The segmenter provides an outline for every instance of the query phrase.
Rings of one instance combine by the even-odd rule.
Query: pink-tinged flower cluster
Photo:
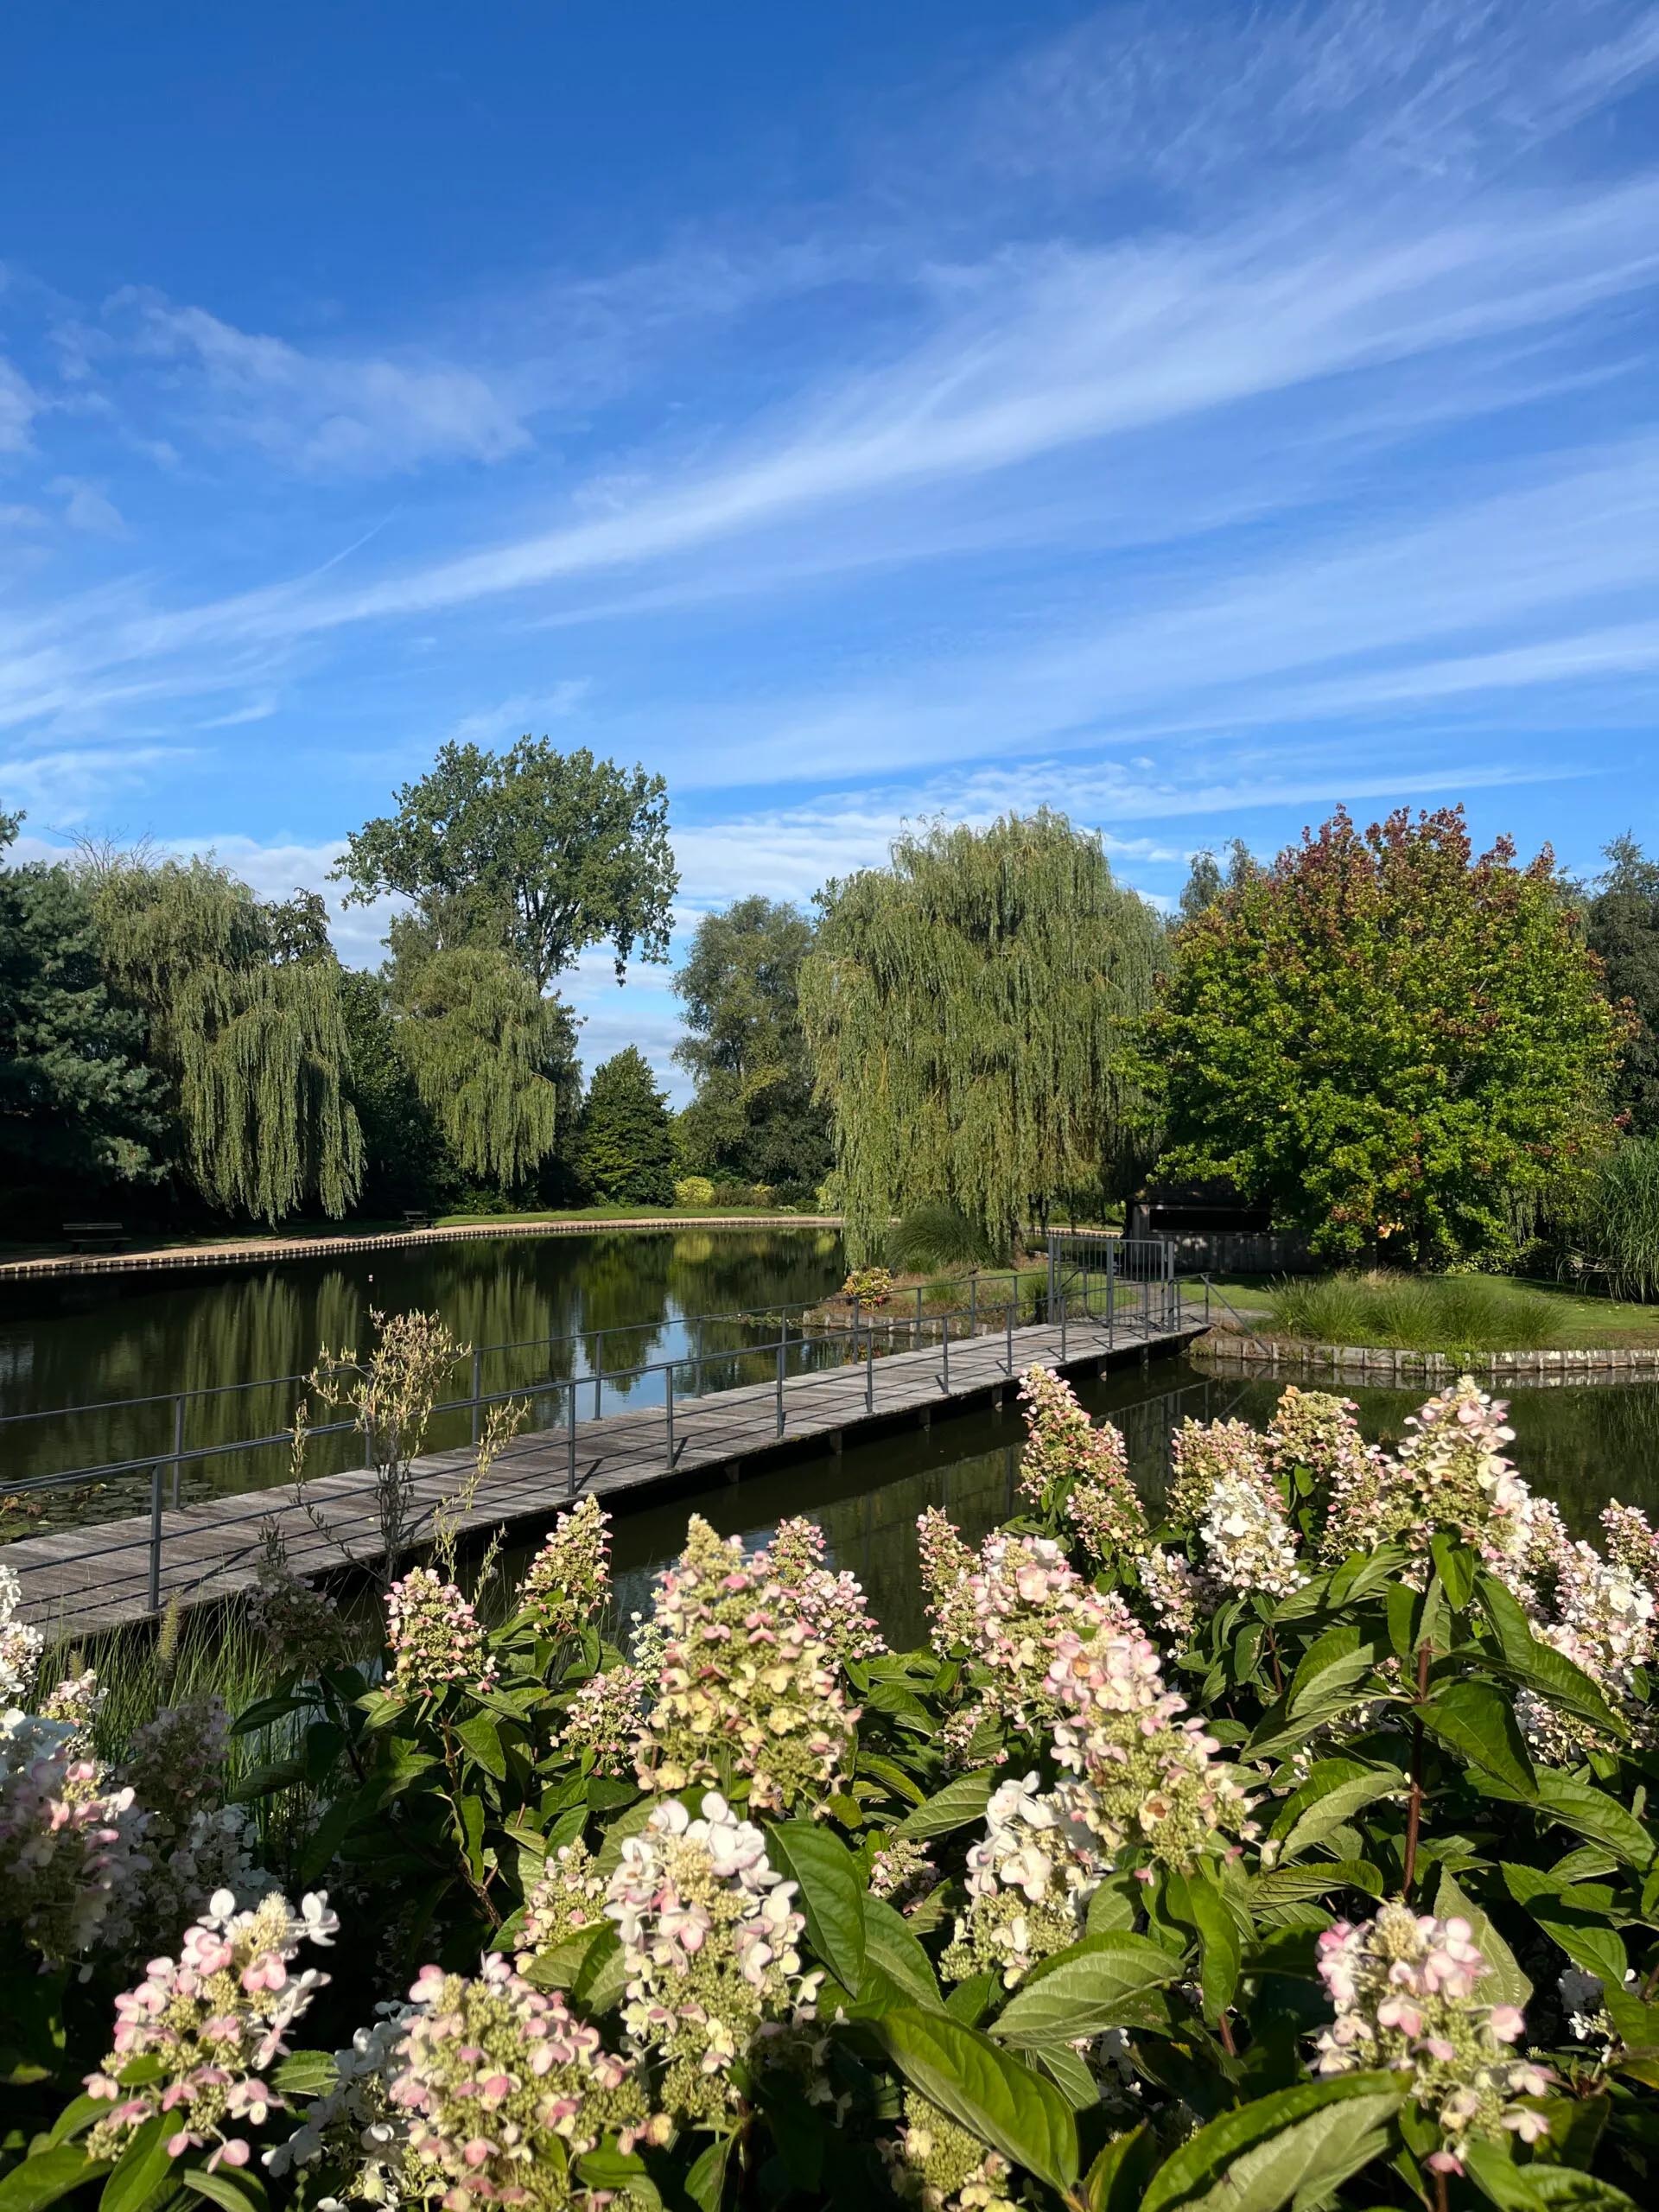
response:
[[[407,2116],[390,2101],[391,2082],[402,2069],[402,2049],[410,2008],[402,2005],[381,2005],[374,2025],[355,2031],[351,2047],[333,2053],[335,2079],[331,2087],[308,2104],[289,2137],[262,2152],[262,2164],[274,2178],[325,2164],[334,2193],[316,2198],[320,2212],[341,2212],[346,2202],[397,2209],[416,2202],[409,2170]]]
[[[1522,2013],[1514,2006],[1481,2003],[1477,1986],[1490,1970],[1466,1919],[1414,1914],[1404,1903],[1391,1902],[1363,1924],[1338,1922],[1319,1937],[1318,1969],[1336,2016],[1317,2040],[1314,2069],[1324,2075],[1382,2068],[1411,2075],[1410,2094],[1440,2131],[1442,2141],[1427,2162],[1437,2171],[1461,2172],[1460,2153],[1468,2139],[1509,2130],[1532,2142],[1547,2131],[1542,2115],[1510,2100],[1544,2094],[1552,2078],[1545,2069],[1513,2053],[1525,2029]]]
[[[981,1672],[976,1678],[982,1710],[1027,1730],[1046,1726],[1058,1711],[1047,1676],[1063,1636],[1083,1639],[1133,1630],[1133,1618],[1121,1596],[1097,1592],[1071,1568],[1060,1545],[1048,1539],[994,1533],[974,1554],[941,1516],[929,1512],[920,1518],[924,1575],[931,1592],[935,1646],[944,1655],[963,1650]]]
[[[147,1807],[162,1808],[175,1830],[186,1827],[193,1813],[219,1804],[224,1796],[225,1765],[230,1737],[230,1719],[222,1700],[215,1695],[196,1698],[177,1707],[164,1707],[134,1731],[122,1766],[123,1780],[131,1784],[139,1800]]]
[[[1421,1583],[1431,1538],[1437,1529],[1452,1528],[1478,1548],[1487,1566],[1532,1611],[1546,1601],[1570,1545],[1560,1514],[1551,1503],[1535,1497],[1505,1454],[1514,1433],[1503,1421],[1507,1408],[1465,1376],[1408,1418],[1408,1438],[1393,1459],[1380,1452],[1344,1462],[1334,1480],[1319,1551],[1326,1565],[1396,1541],[1419,1556],[1405,1571],[1407,1580]]]
[[[1095,1836],[1073,1814],[1060,1795],[1044,1793],[1037,1773],[1004,1783],[993,1794],[987,1807],[985,1835],[967,1853],[967,1907],[956,1918],[953,1942],[943,1955],[942,1970],[953,1980],[994,1972],[1010,1990],[1040,1961],[1070,1947],[1084,1934],[1088,1904],[1105,1871]]]
[[[0,1715],[0,1918],[16,1923],[26,1941],[51,1964],[74,1958],[103,1936],[124,1891],[148,1863],[140,1853],[132,1789],[113,1786],[100,1764],[80,1749],[73,1726],[14,1711]]]
[[[1212,1491],[1220,1481],[1247,1488],[1276,1508],[1281,1503],[1278,1486],[1268,1459],[1265,1437],[1243,1421],[1230,1420],[1204,1424],[1189,1419],[1183,1421],[1170,1440],[1171,1470],[1166,1500],[1167,1518],[1184,1527],[1195,1527],[1206,1512]]]
[[[798,1947],[805,1918],[794,1906],[795,1886],[769,1864],[764,1834],[712,1791],[702,1796],[701,1817],[694,1819],[677,1799],[656,1807],[644,1832],[626,1840],[608,1889],[606,1911],[618,1926],[628,1980],[623,2019],[636,2046],[657,2053],[665,2065],[661,2096],[667,2111],[684,2119],[715,2120],[736,2101],[732,2068],[753,2062],[759,2045],[786,2030],[811,2023],[821,1974],[804,1972]]]
[[[938,2107],[913,2089],[906,2091],[903,2124],[897,2136],[881,2145],[892,2187],[901,2200],[919,2205],[924,2212],[1018,2212],[1024,2196],[1007,2161]]]
[[[289,1971],[303,1941],[328,1944],[340,1923],[321,1894],[305,1897],[297,1913],[281,1895],[270,1896],[253,1911],[238,1912],[232,1894],[221,1891],[187,1933],[179,1956],[152,1959],[139,1986],[117,1999],[114,2043],[103,2070],[86,2078],[87,2092],[112,2107],[87,2138],[92,2158],[118,2158],[134,2133],[159,2114],[168,2120],[167,2152],[171,2158],[212,2146],[207,2167],[247,2165],[252,2152],[244,2127],[258,2127],[283,2101],[264,2078],[288,2050],[283,2036],[328,1978],[310,1967],[296,1975]],[[160,2063],[136,2083],[122,2077],[140,2060]]]
[[[247,1619],[255,1636],[264,1644],[278,1673],[310,1677],[344,1657],[347,1632],[338,1605],[330,1595],[292,1571],[278,1527],[273,1521],[264,1528],[265,1547],[247,1603]]]
[[[587,1497],[572,1510],[561,1515],[525,1573],[518,1592],[518,1605],[530,1613],[540,1635],[556,1640],[575,1637],[600,1614],[610,1589],[610,1519],[595,1497]]]
[[[20,1705],[32,1691],[43,1644],[41,1630],[14,1618],[22,1595],[19,1579],[12,1569],[0,1565],[0,1708]]]
[[[468,1682],[488,1688],[496,1681],[496,1662],[488,1652],[473,1607],[454,1584],[442,1581],[431,1569],[416,1567],[392,1586],[385,1596],[392,1688],[407,1694],[423,1697],[438,1696],[455,1683]]]
[[[870,1894],[908,1912],[939,1882],[940,1875],[925,1845],[911,1839],[895,1835],[888,1838],[874,1853],[869,1861],[868,1885]]]
[[[1290,1595],[1308,1579],[1300,1565],[1296,1540],[1276,1494],[1235,1474],[1220,1476],[1211,1484],[1197,1531],[1203,1550],[1203,1571],[1207,1580],[1224,1592],[1243,1594],[1255,1592],[1281,1598]]]
[[[1535,1630],[1538,1636],[1589,1675],[1615,1709],[1624,1707],[1639,1738],[1650,1732],[1646,1705],[1637,1697],[1636,1670],[1648,1666],[1655,1652],[1655,1598],[1649,1585],[1619,1560],[1604,1560],[1587,1542],[1562,1547],[1555,1583],[1555,1620]],[[1588,1749],[1606,1747],[1590,1725],[1533,1692],[1523,1689],[1516,1699],[1516,1715],[1535,1754],[1551,1764],[1577,1764]]]
[[[552,2212],[620,2201],[588,2192],[573,2171],[575,2161],[610,2136],[626,2151],[664,2132],[652,2119],[633,2063],[605,2050],[599,2031],[572,2013],[562,1993],[537,1991],[499,1956],[489,1955],[472,1979],[425,1967],[413,1985],[389,2101],[407,2120],[402,2202],[439,2202],[447,2212],[468,2212],[477,2205],[504,2204]]]
[[[828,1568],[825,1540],[818,1525],[802,1516],[781,1521],[763,1555],[792,1610],[842,1666],[884,1656],[887,1647],[874,1618],[868,1613],[864,1589],[852,1573]]]
[[[1192,1641],[1199,1625],[1215,1610],[1215,1592],[1183,1554],[1158,1546],[1135,1561],[1143,1593],[1159,1626],[1171,1645],[1178,1650]]]
[[[105,1697],[95,1670],[88,1669],[79,1675],[60,1681],[41,1701],[40,1718],[61,1726],[67,1732],[64,1740],[79,1758],[93,1756],[96,1723]]]
[[[1110,1423],[1095,1426],[1065,1379],[1041,1365],[1033,1365],[1021,1377],[1020,1395],[1027,1414],[1027,1440],[1021,1462],[1021,1489],[1039,1510],[1071,1528],[1092,1560],[1101,1565],[1145,1543],[1147,1530],[1144,1511],[1128,1474],[1127,1450],[1122,1433]]]
[[[1055,1796],[1065,1812],[1096,1836],[1109,1870],[1144,1859],[1183,1870],[1222,1850],[1227,1835],[1250,1837],[1249,1802],[1233,1767],[1217,1758],[1220,1746],[1198,1716],[1182,1720],[1186,1700],[1166,1688],[1156,1649],[1139,1630],[1097,1633],[1087,1639],[1069,1632],[1059,1638],[1047,1677],[1049,1693],[1065,1717],[1053,1726],[1055,1761],[1075,1779],[1060,1783]]]
[[[1264,1438],[1266,1462],[1273,1473],[1289,1483],[1300,1471],[1312,1478],[1318,1495],[1363,1478],[1378,1457],[1375,1447],[1367,1444],[1359,1432],[1356,1402],[1330,1393],[1303,1390],[1292,1384],[1282,1392]]]
[[[1640,1510],[1625,1507],[1614,1499],[1599,1516],[1606,1541],[1606,1555],[1611,1565],[1620,1569],[1634,1581],[1650,1589],[1659,1586],[1659,1537]]]
[[[591,1677],[571,1695],[558,1738],[561,1749],[574,1758],[588,1758],[591,1772],[614,1778],[632,1772],[639,1739],[645,1726],[642,1677],[635,1668],[622,1666]]]
[[[833,1654],[793,1610],[791,1592],[775,1577],[766,1553],[747,1558],[740,1538],[724,1540],[700,1516],[692,1516],[682,1560],[659,1578],[650,1640],[657,1657],[656,1691],[646,1730],[639,1737],[635,1767],[642,1786],[665,1793],[748,1777],[750,1806],[758,1811],[817,1802],[836,1788],[850,1767],[857,1711],[848,1705]]]

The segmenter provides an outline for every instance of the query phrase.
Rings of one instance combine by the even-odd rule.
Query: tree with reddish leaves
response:
[[[1162,1102],[1166,1140],[1160,1176],[1227,1180],[1249,1199],[1271,1202],[1277,1224],[1304,1229],[1321,1255],[1421,1266],[1509,1259],[1540,1210],[1569,1204],[1615,1137],[1611,1088],[1632,1021],[1627,1005],[1613,1005],[1548,848],[1523,868],[1507,837],[1476,856],[1459,808],[1413,815],[1403,808],[1361,833],[1344,810],[1281,855],[1271,869],[1236,880],[1176,932],[1176,961],[1147,1022],[1148,1081]]]

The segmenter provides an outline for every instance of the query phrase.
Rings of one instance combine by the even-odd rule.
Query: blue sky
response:
[[[219,852],[266,892],[322,881],[340,839],[454,735],[496,745],[531,731],[665,772],[683,880],[682,923],[750,889],[804,899],[826,876],[878,859],[901,821],[1056,804],[1102,832],[1124,878],[1167,900],[1195,848],[1238,835],[1265,854],[1331,810],[1465,800],[1479,836],[1506,830],[1583,870],[1626,827],[1655,843],[1653,704],[1659,664],[1659,10],[1622,0],[1344,0],[1314,7],[842,0],[833,8],[557,4],[123,8],[10,10],[0,35],[0,804],[26,806],[30,851],[94,833]],[[663,970],[637,969],[619,997],[599,955],[571,979],[588,1063],[632,1038],[668,1072],[675,1005]],[[343,919],[346,957],[372,960],[383,916]]]

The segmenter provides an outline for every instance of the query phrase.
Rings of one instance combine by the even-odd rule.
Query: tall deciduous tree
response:
[[[1378,1252],[1425,1264],[1461,1255],[1501,1257],[1513,1250],[1516,1225],[1542,1202],[1569,1199],[1612,1137],[1609,1093],[1628,1022],[1611,1004],[1548,850],[1522,869],[1507,839],[1475,857],[1459,809],[1412,817],[1403,809],[1362,834],[1342,811],[1262,874],[1236,883],[1178,932],[1175,965],[1147,1025],[1148,1075],[1162,1097],[1168,1146],[1160,1166],[1168,1175],[1224,1179],[1249,1198],[1271,1201],[1278,1221],[1308,1230],[1317,1249],[1336,1257]]]
[[[812,942],[812,925],[795,906],[755,895],[699,920],[686,962],[674,977],[688,1030],[674,1057],[696,1078],[696,1095],[680,1117],[680,1144],[686,1165],[696,1172],[768,1184],[817,1186],[832,1166],[833,1151],[827,1113],[813,1098],[813,1075],[798,1011],[799,970]]]
[[[112,1202],[107,1193],[156,1184],[166,1173],[172,1121],[162,1078],[144,1063],[145,1027],[141,1013],[111,992],[101,969],[92,907],[85,886],[67,867],[37,862],[0,869],[0,1188],[8,1219],[47,1221],[64,1209]],[[21,817],[0,815],[0,854],[13,841]]]
[[[362,1136],[346,1094],[350,1053],[341,1006],[340,970],[332,955],[285,941],[283,929],[244,883],[209,861],[156,862],[144,856],[104,855],[89,861],[86,871],[106,974],[118,991],[143,1008],[148,1026],[148,1056],[173,1087],[189,1173],[209,1205],[274,1222],[312,1202],[334,1217],[346,1213],[358,1195],[362,1169]]]
[[[668,1205],[673,1201],[673,1132],[664,1096],[656,1086],[650,1066],[636,1046],[628,1046],[596,1068],[582,1109],[576,1150],[577,1167],[588,1191],[603,1203]]]
[[[1604,963],[1607,990],[1615,1000],[1630,1000],[1636,1022],[1615,1090],[1615,1102],[1633,1135],[1659,1136],[1659,863],[1647,858],[1639,844],[1629,835],[1611,842],[1604,850],[1608,865],[1587,907],[1587,941]]]
[[[531,978],[503,951],[466,946],[435,952],[417,964],[398,963],[392,983],[397,1039],[425,1107],[439,1124],[461,1172],[511,1192],[528,1186],[554,1146],[557,1127],[557,1093],[550,1071],[568,1039],[568,1016],[557,1001],[543,999]]]
[[[896,842],[890,865],[826,887],[817,944],[801,969],[801,1012],[823,1096],[832,1109],[850,1253],[856,1261],[874,1249],[893,1213],[918,1203],[943,1199],[982,1226],[994,1246],[1006,1250],[1027,1210],[1100,1184],[1142,1116],[1142,1101],[1126,1058],[1134,1023],[1148,1005],[1163,938],[1158,919],[1140,898],[1116,884],[1098,840],[1045,810],[1029,818],[1006,817],[984,832],[940,827]]]
[[[412,900],[415,912],[393,927],[393,951],[402,959],[416,952],[490,945],[508,952],[543,990],[586,949],[605,942],[613,946],[619,982],[635,953],[647,961],[665,958],[677,874],[668,836],[666,786],[661,778],[597,760],[586,748],[566,754],[527,736],[501,756],[469,745],[446,744],[427,776],[397,791],[396,813],[370,821],[351,836],[336,876],[351,883],[347,903],[364,903],[391,892]]]

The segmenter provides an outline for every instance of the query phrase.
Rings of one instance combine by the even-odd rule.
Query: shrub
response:
[[[715,1204],[715,1186],[709,1178],[699,1175],[691,1175],[677,1179],[674,1185],[674,1204],[677,1209],[704,1209]]]
[[[928,1202],[908,1209],[887,1236],[886,1255],[889,1266],[902,1273],[925,1274],[952,1267],[970,1267],[987,1263],[993,1257],[984,1230],[953,1205],[944,1202]]]
[[[262,2205],[528,2206],[534,2212],[926,2208],[926,2212],[1296,2212],[1422,2204],[1431,2212],[1628,2211],[1644,2198],[1656,2130],[1654,1671],[1659,1536],[1633,1510],[1607,1508],[1599,1547],[1577,1542],[1510,1461],[1504,1408],[1465,1378],[1423,1405],[1397,1452],[1366,1445],[1344,1399],[1287,1389],[1265,1434],[1232,1421],[1184,1427],[1168,1517],[1149,1530],[1127,1488],[1123,1439],[1090,1422],[1061,1380],[1033,1370],[1020,1520],[973,1546],[935,1509],[919,1524],[930,1647],[891,1654],[808,1526],[788,1522],[758,1554],[696,1522],[625,1656],[603,1642],[604,1516],[586,1503],[556,1529],[500,1623],[428,1578],[412,1643],[410,1581],[387,1609],[395,1649],[374,1673],[330,1665],[244,1713],[238,1728],[291,1727],[295,1757],[245,1778],[251,1807],[300,1785],[296,1870],[340,1900],[270,1885],[257,1903],[222,1888],[162,1943],[139,1937],[124,1898],[144,1862],[116,1848],[132,1791],[207,1770],[170,1722],[127,1772],[86,1768],[49,1719],[0,1723],[0,1858],[27,1875],[0,1885],[0,1961],[9,1974],[0,2202]],[[106,1910],[77,1918],[78,1804],[88,1808]],[[296,1964],[308,1943],[332,1948],[329,1975]]]

